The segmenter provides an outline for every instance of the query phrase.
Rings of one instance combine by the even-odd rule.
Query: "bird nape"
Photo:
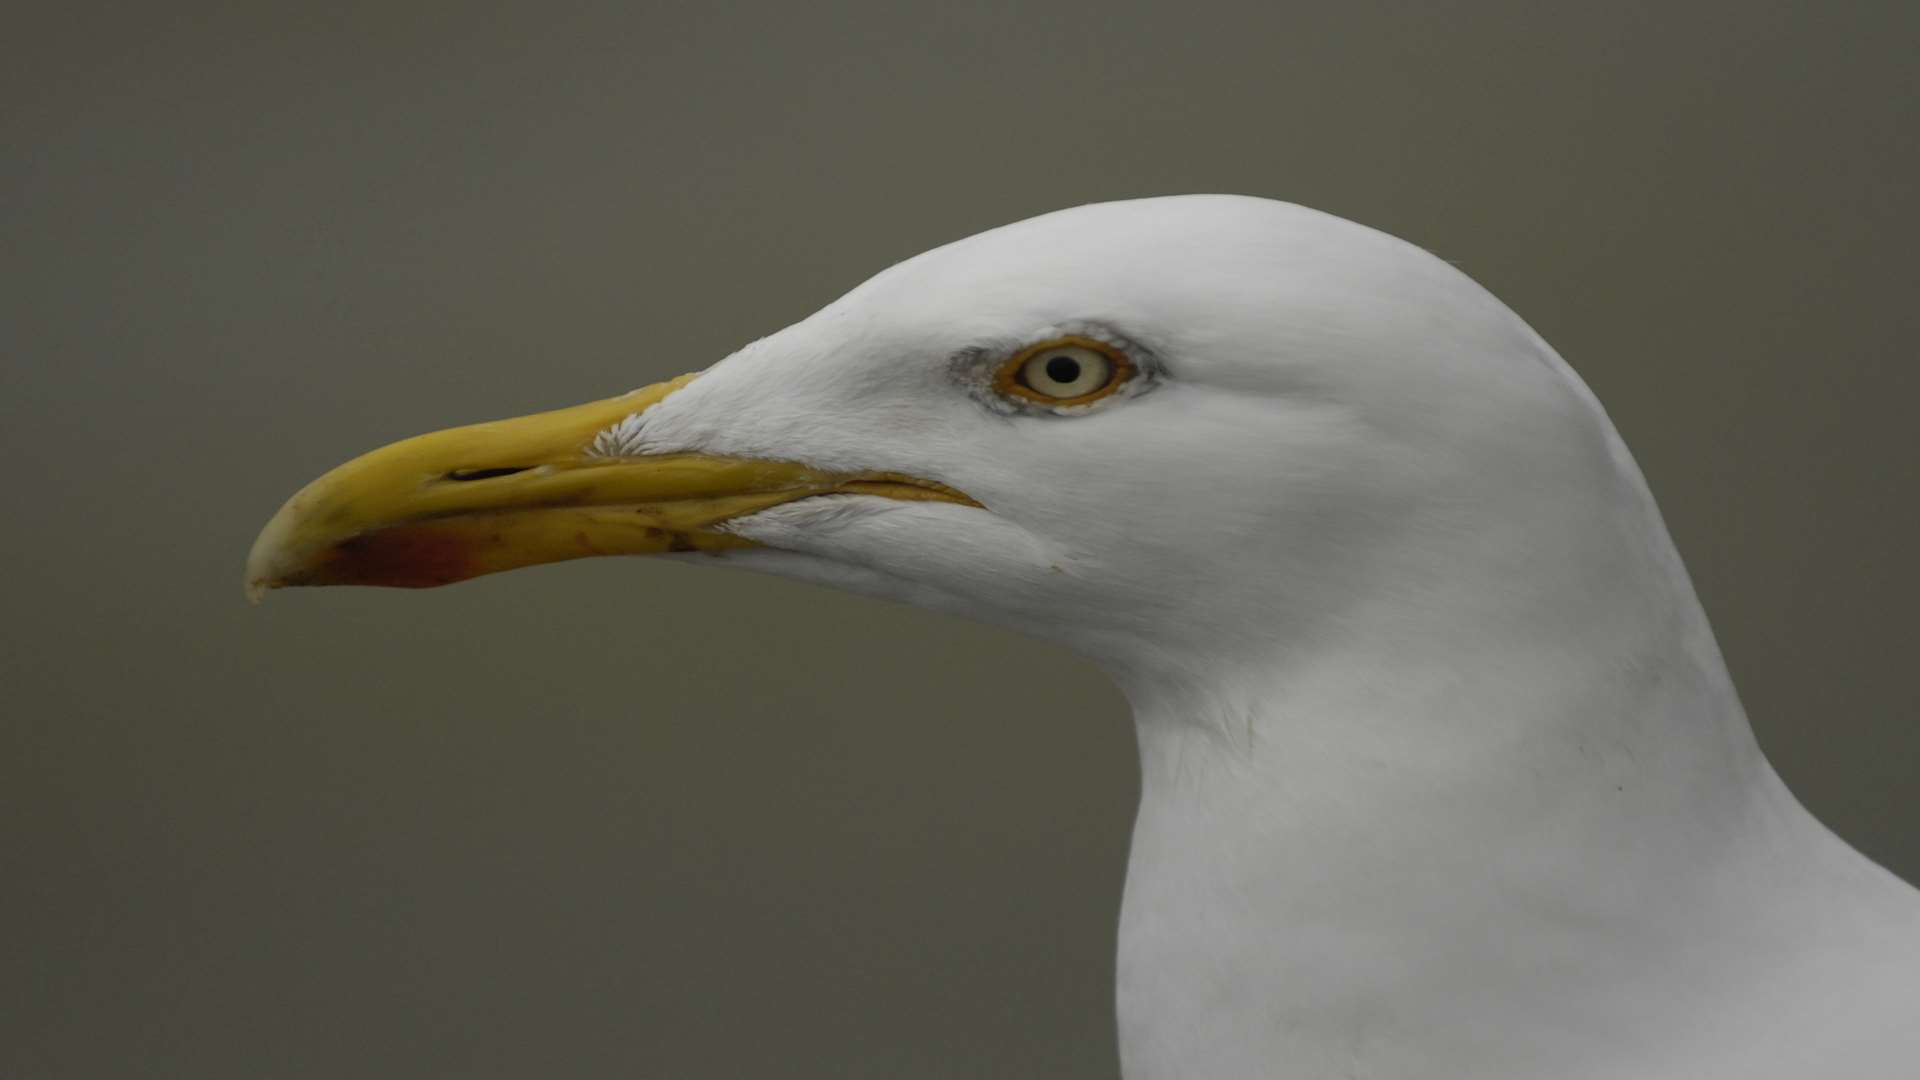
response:
[[[698,373],[591,405],[414,438],[354,459],[296,493],[260,534],[247,564],[248,590],[321,584],[429,585],[590,554],[688,553],[966,616],[1065,644],[1101,664],[1131,700],[1142,761],[1142,788],[1122,912],[1117,980],[1120,1052],[1127,1077],[1541,1077],[1732,1078],[1914,1075],[1920,1071],[1920,894],[1828,833],[1787,791],[1759,751],[1697,599],[1640,473],[1598,403],[1552,349],[1501,303],[1443,261],[1382,233],[1296,206],[1249,197],[1191,196],[1085,206],[1018,223],[935,249],[886,270],[820,311]]]

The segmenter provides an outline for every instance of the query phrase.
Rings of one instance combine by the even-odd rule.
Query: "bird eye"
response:
[[[1098,400],[1125,383],[1133,374],[1132,366],[1121,353],[1106,344],[1088,339],[1075,337],[1051,341],[1023,350],[1003,365],[996,381],[1000,391],[1004,394],[1052,405],[1076,405]]]

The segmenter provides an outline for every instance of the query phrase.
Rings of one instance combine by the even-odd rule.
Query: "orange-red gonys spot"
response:
[[[426,588],[465,580],[485,572],[474,558],[475,539],[470,530],[442,527],[431,521],[390,526],[357,536],[339,543],[320,571],[328,583],[373,585],[414,588]],[[490,537],[493,543],[504,542],[497,532]]]

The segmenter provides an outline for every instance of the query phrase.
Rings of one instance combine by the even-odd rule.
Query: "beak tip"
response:
[[[249,604],[258,605],[267,592],[286,584],[290,576],[292,537],[295,532],[291,502],[273,517],[256,538],[248,553],[243,578],[245,595]]]

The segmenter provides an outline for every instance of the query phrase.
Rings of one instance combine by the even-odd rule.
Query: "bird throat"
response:
[[[1122,1055],[1129,1080],[1179,1076],[1264,1076],[1280,1061],[1296,1063],[1287,1076],[1544,1075],[1520,1029],[1602,1031],[1655,1023],[1624,989],[1680,953],[1690,924],[1724,917],[1724,907],[1705,901],[1722,876],[1741,876],[1785,792],[1771,776],[1719,668],[1694,665],[1676,641],[1660,640],[1635,655],[1667,657],[1665,669],[1619,679],[1620,658],[1502,642],[1384,665],[1363,654],[1278,662],[1262,674],[1224,673],[1180,685],[1121,679],[1135,708],[1143,780],[1122,912],[1117,987]],[[1615,966],[1575,976],[1555,968],[1554,958],[1600,956]],[[1563,992],[1583,979],[1611,980],[1586,1001]],[[1559,1009],[1612,1010],[1604,1025]]]

